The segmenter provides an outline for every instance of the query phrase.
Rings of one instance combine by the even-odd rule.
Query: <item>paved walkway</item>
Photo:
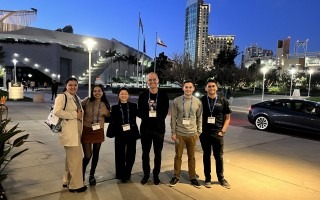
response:
[[[137,143],[137,154],[131,182],[124,184],[115,179],[113,139],[107,138],[102,146],[96,176],[98,184],[93,187],[89,187],[85,193],[73,194],[62,188],[62,175],[64,167],[65,154],[63,147],[58,144],[58,135],[52,133],[44,123],[52,103],[50,94],[45,94],[45,103],[21,102],[7,102],[9,109],[9,115],[13,121],[12,126],[19,122],[19,127],[29,134],[29,142],[24,144],[23,149],[28,146],[29,150],[14,160],[7,169],[9,176],[3,183],[8,199],[13,200],[25,199],[66,200],[98,200],[113,199],[117,200],[136,199],[185,199],[217,199],[247,199],[278,200],[304,199],[309,200],[320,199],[320,146],[318,141],[297,138],[286,135],[256,131],[253,126],[243,127],[230,126],[225,138],[225,176],[231,185],[230,191],[217,184],[214,172],[213,176],[214,186],[210,189],[203,187],[198,189],[190,185],[187,173],[186,151],[183,156],[182,175],[180,182],[173,188],[168,187],[168,183],[172,176],[174,151],[174,145],[170,138],[169,115],[167,119],[167,130],[164,144],[162,169],[160,178],[163,183],[157,186],[150,181],[147,185],[141,185],[140,181],[142,177],[141,150],[140,142]],[[233,109],[246,111],[249,104],[260,100],[259,96],[248,98],[233,99]],[[201,148],[198,142],[196,154],[197,171],[201,185],[204,181]],[[32,97],[33,93],[29,92],[25,94]],[[43,144],[35,142],[40,140]],[[212,159],[213,169],[214,163]]]

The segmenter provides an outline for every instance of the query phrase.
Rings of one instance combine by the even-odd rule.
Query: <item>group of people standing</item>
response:
[[[150,178],[151,169],[150,164],[150,150],[153,145],[154,157],[154,166],[152,172],[154,184],[158,186],[161,182],[159,176],[161,169],[162,152],[166,127],[165,121],[169,110],[169,99],[166,93],[158,88],[159,80],[156,73],[150,72],[146,78],[148,89],[139,95],[138,104],[129,102],[129,89],[120,87],[118,94],[118,103],[110,107],[102,85],[94,85],[90,96],[81,101],[77,95],[78,85],[77,79],[73,78],[67,79],[64,94],[59,94],[55,100],[54,114],[62,120],[62,130],[59,135],[60,142],[64,147],[66,155],[65,168],[63,179],[63,187],[68,187],[70,192],[84,192],[88,188],[84,184],[86,169],[92,157],[89,179],[89,185],[95,185],[96,181],[94,176],[98,161],[101,145],[104,140],[104,126],[106,118],[110,118],[107,136],[115,138],[115,160],[116,178],[124,183],[130,180],[136,154],[136,141],[141,138],[142,152],[142,161],[143,177],[141,181],[142,186],[147,184]],[[206,87],[207,94],[200,99],[193,96],[194,86],[193,81],[185,81],[183,85],[184,94],[174,99],[171,109],[171,137],[175,144],[174,173],[169,185],[173,187],[178,183],[181,173],[182,156],[185,145],[188,153],[188,167],[189,177],[192,185],[199,188],[200,185],[196,178],[195,164],[195,157],[196,143],[199,137],[203,151],[203,161],[206,187],[211,187],[211,154],[212,150],[216,163],[216,172],[220,184],[226,188],[230,187],[223,174],[223,137],[229,125],[231,112],[228,101],[217,94],[218,86],[215,80],[208,80]],[[141,118],[140,132],[136,122],[136,117]]]

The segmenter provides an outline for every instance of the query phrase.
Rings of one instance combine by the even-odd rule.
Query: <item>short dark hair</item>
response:
[[[217,85],[218,84],[217,80],[216,80],[213,78],[208,78],[206,82],[206,86],[208,83],[215,83]]]
[[[128,92],[129,95],[129,89],[126,87],[121,87],[118,91],[118,96],[122,90],[124,90]]]
[[[184,81],[183,84],[184,85],[187,83],[192,83],[193,85],[194,86],[195,86],[194,82],[192,80],[188,79]]]

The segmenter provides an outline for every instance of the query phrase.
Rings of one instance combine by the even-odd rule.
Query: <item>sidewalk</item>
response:
[[[124,184],[115,179],[113,139],[107,138],[101,148],[100,158],[96,173],[97,185],[89,188],[85,193],[73,194],[62,188],[62,178],[65,155],[63,147],[58,144],[58,135],[52,133],[44,122],[47,116],[52,103],[50,94],[45,94],[45,103],[21,102],[7,102],[9,109],[9,115],[13,121],[12,126],[19,122],[19,127],[29,134],[29,141],[37,140],[45,143],[28,142],[22,146],[30,149],[14,160],[7,168],[9,176],[3,183],[9,200],[30,199],[60,200],[79,199],[87,200],[122,199],[215,199],[260,199],[264,200],[271,199],[320,199],[320,148],[319,141],[315,141],[266,132],[259,132],[252,127],[240,127],[230,126],[225,138],[225,176],[231,185],[230,191],[217,184],[214,167],[214,159],[212,159],[212,181],[216,181],[211,189],[204,188],[198,189],[190,185],[187,170],[187,155],[184,151],[182,167],[183,171],[180,181],[175,188],[168,187],[168,182],[172,178],[174,151],[174,144],[170,138],[170,115],[166,120],[167,128],[163,150],[162,167],[160,178],[163,183],[157,186],[153,184],[152,179],[145,187],[139,183],[142,177],[141,148],[140,141],[137,142],[137,153],[131,182]],[[201,144],[198,143],[196,152],[197,172],[199,176],[200,183],[203,184],[204,177],[203,172]],[[233,105],[245,110],[248,106],[247,102],[251,103],[258,100],[258,96],[250,99],[242,98],[234,99]],[[151,161],[154,159],[151,153]],[[88,176],[85,183],[88,184]]]

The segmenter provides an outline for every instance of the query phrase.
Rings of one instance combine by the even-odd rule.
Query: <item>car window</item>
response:
[[[291,108],[291,103],[289,102],[278,101],[274,101],[270,106],[274,108],[279,109],[290,110]]]
[[[296,106],[297,111],[304,113],[310,113],[315,114],[316,112],[316,106],[308,103],[302,102],[298,102],[297,101]]]

